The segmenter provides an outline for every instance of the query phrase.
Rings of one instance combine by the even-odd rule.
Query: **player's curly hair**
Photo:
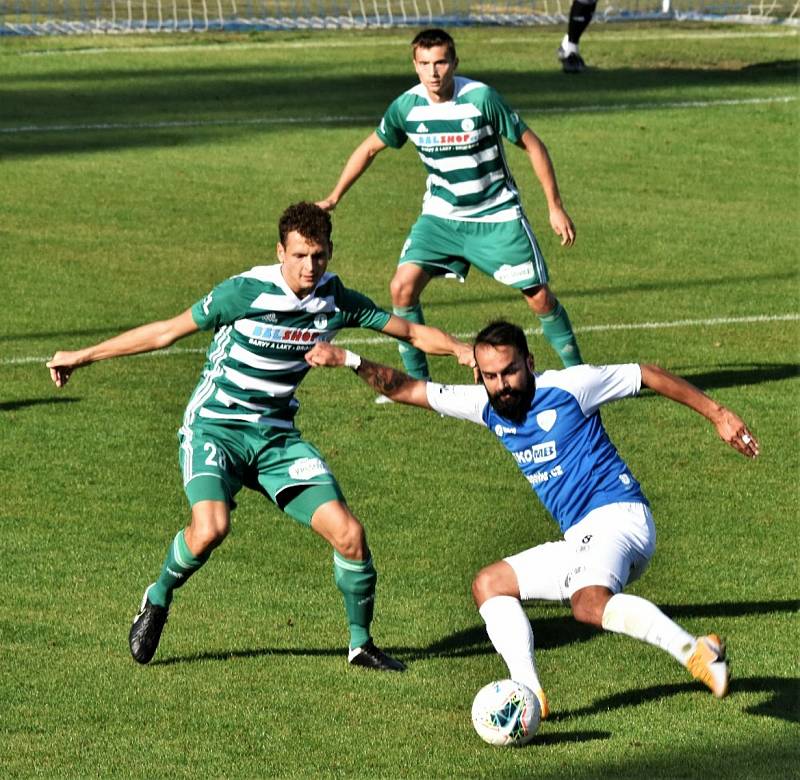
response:
[[[428,49],[437,46],[446,46],[448,53],[453,61],[456,59],[456,49],[454,40],[445,30],[438,28],[432,28],[421,31],[417,34],[412,41],[412,55],[416,55],[417,48]]]
[[[331,243],[332,223],[329,213],[312,202],[300,202],[287,207],[278,221],[279,239],[282,245],[286,245],[288,234],[293,231],[297,232],[307,240],[330,247]]]
[[[527,358],[529,354],[529,347],[523,330],[517,325],[501,320],[497,320],[490,323],[479,332],[475,339],[474,346],[485,345],[494,347],[507,346],[514,346],[523,358]]]

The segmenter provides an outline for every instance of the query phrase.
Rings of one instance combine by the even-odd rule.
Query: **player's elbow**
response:
[[[383,394],[390,398],[393,402],[425,409],[432,409],[427,398],[427,382],[424,380],[417,380],[406,376],[405,380],[393,387],[385,388]]]
[[[369,162],[381,151],[387,147],[374,132],[368,136],[361,145],[359,151]]]

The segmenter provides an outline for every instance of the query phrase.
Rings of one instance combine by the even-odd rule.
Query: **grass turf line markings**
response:
[[[247,126],[293,124],[323,124],[374,121],[375,116],[337,116],[265,118],[219,120],[181,120],[144,123],[100,123],[76,125],[36,125],[0,128],[0,134],[133,130],[231,126]],[[752,98],[663,102],[631,103],[542,108],[519,107],[520,111],[534,110],[539,114],[604,113],[644,110],[709,108],[788,103],[796,101],[798,96],[781,95],[764,98]]]
[[[577,332],[605,332],[635,330],[654,330],[687,327],[780,322],[800,320],[800,314],[790,313],[779,315],[759,315],[702,319],[689,319],[661,322],[623,323],[581,326],[573,328]],[[383,335],[371,337],[340,338],[336,340],[336,344],[341,346],[394,344],[395,339]],[[205,353],[208,348],[185,348],[177,347],[141,354],[134,357],[157,356],[166,356],[184,354]],[[27,356],[16,358],[0,358],[0,366],[16,365],[46,362],[50,357],[34,356]],[[476,335],[476,331],[453,334],[460,339],[473,339]],[[528,328],[523,331],[528,335],[542,335],[542,328]]]

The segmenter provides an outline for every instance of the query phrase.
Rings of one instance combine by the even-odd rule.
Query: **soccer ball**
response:
[[[492,682],[480,689],[474,699],[471,712],[473,725],[479,736],[489,744],[503,746],[522,746],[531,741],[538,730],[541,714],[539,701],[534,692],[527,686],[509,679]]]

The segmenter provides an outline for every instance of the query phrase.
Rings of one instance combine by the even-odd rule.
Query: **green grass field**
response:
[[[687,378],[744,416],[762,442],[762,456],[751,464],[723,444],[700,416],[649,394],[605,409],[605,424],[653,503],[660,545],[649,571],[631,590],[658,603],[693,633],[718,632],[727,638],[734,671],[729,697],[718,702],[667,655],[630,639],[579,627],[561,606],[531,605],[540,672],[554,711],[529,748],[493,750],[474,735],[468,713],[475,690],[506,671],[490,646],[468,589],[481,565],[558,535],[510,459],[486,430],[412,409],[374,406],[370,391],[347,372],[312,371],[301,389],[300,428],[325,454],[368,532],[380,574],[375,639],[410,665],[406,675],[381,676],[346,668],[344,615],[327,546],[252,493],[242,495],[230,538],[177,597],[157,657],[147,668],[130,659],[126,634],[144,588],[156,576],[168,543],[188,516],[181,486],[175,434],[209,336],[194,337],[168,353],[102,363],[78,372],[65,390],[56,392],[42,364],[57,349],[77,348],[143,322],[176,315],[227,276],[274,259],[277,216],[289,202],[326,196],[351,148],[369,132],[390,100],[413,83],[405,31],[244,36],[8,39],[0,42],[0,347],[0,570],[0,776],[13,777],[701,778],[800,777],[798,659],[798,263],[799,229],[798,36],[787,29],[596,25],[581,48],[594,70],[570,79],[555,68],[559,29],[458,29],[461,72],[496,85],[549,146],[579,239],[564,251],[547,227],[543,198],[521,153],[508,151],[558,293],[576,323],[585,357],[594,363],[653,361]],[[382,155],[335,212],[336,269],[347,283],[389,306],[388,281],[423,192],[423,170],[410,148]],[[497,315],[535,327],[520,296],[474,273],[465,285],[433,283],[425,296],[428,321],[466,337]],[[341,340],[373,359],[399,364],[394,344],[353,330]],[[470,380],[451,360],[434,360],[437,380]],[[541,368],[557,366],[541,335],[530,338]]]

